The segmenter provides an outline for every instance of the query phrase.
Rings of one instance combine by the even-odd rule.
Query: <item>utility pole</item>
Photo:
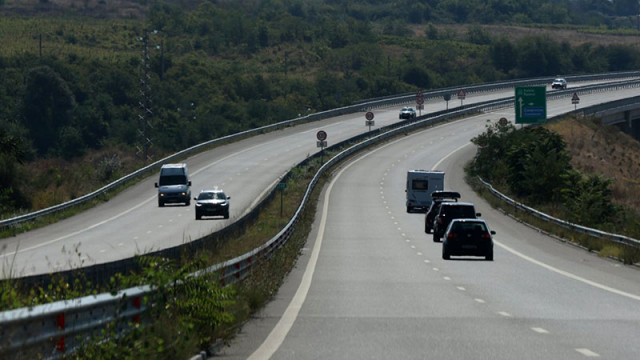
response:
[[[140,90],[140,97],[139,104],[140,108],[138,136],[139,136],[139,142],[137,146],[137,155],[142,158],[145,163],[150,162],[151,158],[150,149],[153,143],[151,132],[153,128],[152,123],[152,116],[151,83],[149,45],[149,33],[145,30],[141,40],[143,44],[143,60],[141,65]]]

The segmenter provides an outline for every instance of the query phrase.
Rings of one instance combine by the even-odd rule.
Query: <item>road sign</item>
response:
[[[327,138],[327,133],[325,131],[321,130],[317,132],[317,140],[321,141],[319,142],[324,142]]]
[[[421,90],[419,90],[416,96],[416,101],[417,105],[425,104],[424,103],[424,96]]]
[[[374,118],[374,113],[370,111],[365,114],[365,118],[368,120],[373,120]]]
[[[464,100],[466,96],[466,91],[465,93],[464,89],[460,89],[457,95],[457,96],[459,99]]]
[[[578,97],[577,93],[574,93],[572,97],[572,104],[578,104],[580,100],[579,95]]]
[[[327,142],[325,141],[317,141],[317,147],[324,149],[326,146],[327,148]]]
[[[531,87],[515,87],[515,124],[537,124],[546,123],[546,86],[533,86]]]

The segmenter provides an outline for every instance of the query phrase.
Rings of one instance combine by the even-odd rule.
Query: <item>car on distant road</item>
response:
[[[448,226],[444,234],[442,250],[442,258],[448,260],[452,256],[484,256],[486,260],[493,261],[493,236],[497,233],[489,229],[487,223],[481,219],[453,219]]]
[[[552,83],[551,85],[552,89],[559,89],[563,90],[567,88],[567,83],[566,79],[562,78],[555,78]]]
[[[195,207],[195,219],[199,220],[204,216],[222,216],[226,219],[229,219],[230,196],[227,196],[222,190],[216,189],[211,190],[202,190],[194,200],[196,200]]]
[[[155,183],[155,187],[158,188],[158,207],[164,207],[166,203],[183,203],[187,206],[190,206],[191,194],[191,183],[189,177],[186,163],[180,163],[178,164],[166,164],[162,165],[158,182]]]
[[[435,191],[431,193],[432,202],[430,206],[425,215],[425,233],[431,233],[433,230],[433,225],[435,217],[439,210],[441,203],[446,202],[457,202],[460,197],[461,197],[459,192],[447,191]]]
[[[476,213],[474,204],[466,202],[442,202],[440,208],[435,218],[433,228],[433,242],[439,242],[450,223],[453,219],[464,218],[476,218],[481,216],[481,213]]]
[[[416,112],[414,108],[412,107],[403,107],[400,112],[399,117],[399,119],[412,119],[416,117]]]

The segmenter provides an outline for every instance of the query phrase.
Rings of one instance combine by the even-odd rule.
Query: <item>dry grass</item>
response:
[[[569,117],[560,121],[552,122],[545,126],[551,130],[560,134],[567,143],[567,149],[572,157],[572,166],[583,173],[600,175],[613,180],[612,188],[614,202],[628,206],[636,210],[640,211],[640,186],[640,143],[614,126],[604,126],[596,119],[576,119]]]
[[[572,46],[578,46],[588,43],[595,45],[626,45],[640,48],[639,33],[635,33],[631,32],[623,34],[604,33],[590,32],[576,28],[569,28],[526,26],[494,25],[474,25],[474,29],[477,26],[491,36],[496,38],[505,37],[512,41],[517,41],[525,37],[536,36],[548,37],[553,39],[558,42],[564,42],[568,43]],[[470,29],[470,25],[466,24],[440,24],[435,26],[439,33],[445,33],[456,38],[460,38],[466,36]],[[417,36],[425,36],[428,30],[428,25],[420,25],[411,27]]]

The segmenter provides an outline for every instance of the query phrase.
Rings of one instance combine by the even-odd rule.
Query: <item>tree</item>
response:
[[[497,69],[506,73],[507,73],[516,67],[517,64],[516,59],[516,50],[512,43],[507,39],[503,37],[496,41],[492,43],[489,50],[491,59]]]
[[[75,105],[75,98],[65,80],[48,66],[41,66],[29,70],[26,77],[26,83],[23,101],[22,115],[25,125],[29,129],[30,135],[39,154],[43,155],[55,145],[58,139],[58,133],[61,128],[69,124],[71,120],[71,111]]]

